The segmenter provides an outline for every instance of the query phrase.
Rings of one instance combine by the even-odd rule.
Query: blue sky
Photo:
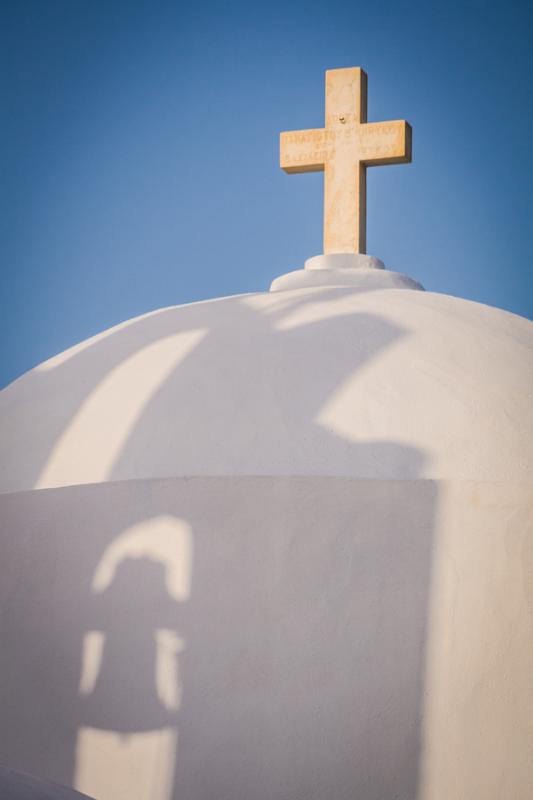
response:
[[[44,359],[120,321],[160,307],[235,293],[266,290],[274,277],[297,267],[322,250],[322,174],[285,176],[278,167],[278,135],[281,130],[323,126],[325,69],[361,65],[369,75],[369,120],[406,119],[413,125],[413,164],[370,169],[368,180],[368,252],[422,282],[427,289],[470,298],[533,318],[532,72],[533,15],[526,2],[411,2],[335,0],[328,2],[196,3],[3,0],[0,40],[1,60],[1,321],[2,351],[0,385],[4,385]]]

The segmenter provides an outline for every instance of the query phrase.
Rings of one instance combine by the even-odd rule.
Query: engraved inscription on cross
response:
[[[366,167],[371,166],[411,162],[411,126],[405,121],[395,121],[367,123],[367,75],[361,68],[326,70],[325,115],[325,128],[285,132],[280,134],[280,166],[287,173],[324,171],[324,253],[366,253]]]

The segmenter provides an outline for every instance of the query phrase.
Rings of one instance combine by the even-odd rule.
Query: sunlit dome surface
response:
[[[99,482],[195,475],[322,475],[394,479],[436,478],[522,481],[532,479],[533,425],[533,323],[507,312],[445,295],[395,288],[367,291],[346,287],[316,287],[232,297],[163,309],[121,324],[58,355],[18,379],[0,394],[1,492]]]

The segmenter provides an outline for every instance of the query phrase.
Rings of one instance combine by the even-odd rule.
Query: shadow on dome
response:
[[[5,456],[2,478],[3,492],[100,481],[191,474],[275,474],[284,469],[289,473],[363,474],[364,470],[363,434],[356,448],[316,422],[321,409],[344,381],[410,333],[408,321],[400,326],[371,312],[349,312],[350,289],[316,289],[288,301],[279,294],[256,296],[267,304],[262,309],[251,307],[254,296],[237,297],[162,310],[110,330],[48,372],[31,371],[2,393]],[[322,303],[335,308],[335,314],[288,327],[285,321]],[[391,474],[386,465],[395,455],[368,455],[366,476],[374,477],[376,463],[382,465],[380,476]],[[409,478],[421,474],[421,460],[413,450]]]

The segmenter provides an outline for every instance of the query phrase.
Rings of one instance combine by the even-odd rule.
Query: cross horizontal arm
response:
[[[405,120],[367,123],[359,127],[359,157],[362,163],[367,166],[374,166],[398,163],[407,163],[411,161],[412,132],[411,126]]]
[[[297,173],[319,171],[323,170],[326,158],[326,129],[309,129],[305,130],[284,132],[280,134],[280,166],[286,173]]]

